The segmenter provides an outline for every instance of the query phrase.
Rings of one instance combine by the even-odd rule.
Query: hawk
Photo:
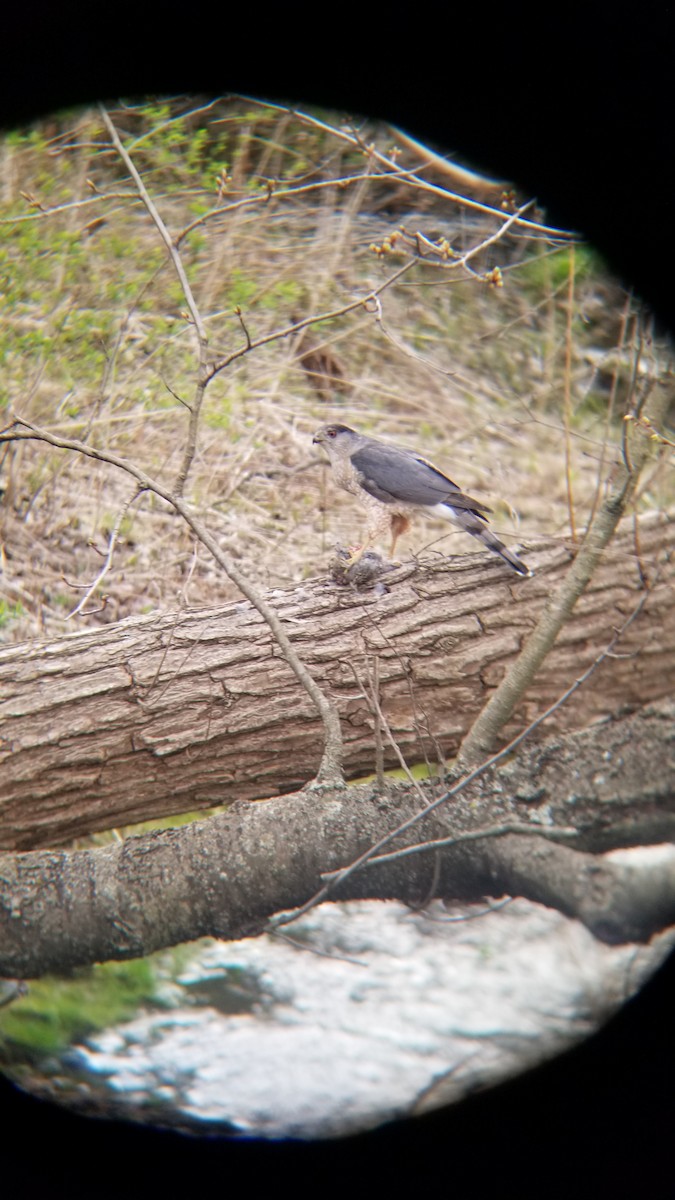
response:
[[[343,424],[325,424],[316,431],[312,442],[323,446],[328,455],[336,483],[357,498],[368,513],[367,534],[363,547],[352,556],[352,563],[357,561],[366,548],[386,533],[390,532],[392,557],[398,537],[409,528],[412,515],[419,511],[450,520],[478,539],[493,553],[499,556],[515,571],[523,576],[531,576],[529,568],[493,534],[484,515],[492,510],[466,494],[448,477],[419,453],[391,445],[361,434]]]

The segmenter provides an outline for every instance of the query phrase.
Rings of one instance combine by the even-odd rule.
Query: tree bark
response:
[[[259,615],[247,601],[222,607],[127,619],[114,626],[69,635],[60,640],[13,647],[0,652],[0,848],[21,849],[60,844],[89,832],[243,799],[262,798],[295,790],[313,777],[322,758],[322,722]],[[325,578],[266,596],[313,676],[337,703],[344,728],[346,769],[354,777],[374,770],[374,718],[361,687],[368,689],[378,659],[379,705],[407,761],[438,760],[453,755],[474,719],[511,664],[571,557],[568,549],[549,545],[527,555],[537,574],[523,581],[486,555],[425,560],[386,576],[388,591],[343,589]],[[546,732],[584,727],[600,717],[647,703],[669,693],[675,668],[675,612],[668,561],[675,546],[675,523],[652,515],[640,521],[640,565],[654,585],[641,616],[584,687],[546,722]],[[633,530],[627,526],[615,539],[527,695],[503,731],[505,743],[556,700],[601,651],[644,593]],[[385,766],[399,765],[385,738]]]
[[[243,802],[208,820],[137,836],[104,848],[0,855],[0,975],[25,978],[90,962],[133,957],[204,935],[233,939],[260,934],[274,914],[306,903],[323,885],[326,873],[340,870],[417,813],[421,819],[387,845],[382,854],[442,838],[445,846],[361,867],[333,888],[332,899],[397,898],[419,906],[435,897],[476,902],[486,896],[525,896],[577,918],[604,942],[646,941],[658,930],[675,923],[675,859],[643,868],[601,857],[608,848],[675,839],[675,802],[670,761],[675,706],[663,701],[631,716],[526,748],[510,763],[487,771],[464,791],[428,813],[416,789],[398,784],[382,795],[369,785],[307,791],[258,803]],[[577,832],[562,845],[558,839],[573,820]],[[426,785],[426,799],[434,799],[432,784]]]

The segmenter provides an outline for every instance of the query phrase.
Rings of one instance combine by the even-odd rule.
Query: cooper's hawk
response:
[[[360,553],[388,531],[391,536],[391,556],[399,536],[409,528],[411,517],[417,510],[450,520],[481,541],[490,551],[498,555],[514,570],[525,577],[531,574],[529,568],[492,533],[483,514],[492,511],[483,504],[467,495],[441,471],[421,455],[363,435],[342,424],[328,424],[318,428],[312,442],[322,445],[328,454],[336,483],[356,497],[368,512],[367,538]],[[358,551],[351,561],[358,561]]]

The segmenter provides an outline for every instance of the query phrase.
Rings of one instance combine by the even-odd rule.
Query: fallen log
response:
[[[322,753],[322,727],[311,702],[285,661],[267,625],[248,601],[224,606],[130,618],[115,625],[0,650],[0,849],[21,849],[60,844],[90,832],[240,800],[268,797],[296,790],[313,777]],[[386,587],[356,591],[325,578],[266,594],[309,670],[338,706],[344,729],[347,773],[353,778],[374,770],[373,686],[388,727],[408,762],[437,761],[453,755],[474,718],[515,657],[570,559],[570,549],[549,543],[525,554],[536,575],[523,581],[486,555],[423,559],[386,576]],[[602,716],[644,705],[670,693],[675,665],[675,611],[670,563],[675,545],[675,523],[655,514],[640,520],[639,558],[631,522],[625,522],[519,709],[503,732],[505,742],[543,711],[590,665],[644,594],[644,573],[653,586],[641,615],[583,688],[546,722],[544,733],[583,728]],[[399,765],[392,746],[382,735],[385,766]]]

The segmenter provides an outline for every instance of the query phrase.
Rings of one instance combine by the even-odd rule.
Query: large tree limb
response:
[[[611,847],[675,838],[675,805],[666,743],[672,738],[674,708],[665,702],[632,716],[524,749],[509,766],[489,770],[458,798],[427,815],[415,790],[405,785],[382,797],[367,786],[295,794],[258,803],[239,803],[227,812],[182,828],[158,831],[100,849],[0,855],[0,974],[22,978],[103,959],[135,957],[174,943],[208,935],[229,939],[259,934],[275,913],[303,904],[322,887],[327,872],[337,871],[417,812],[422,816],[391,848],[453,837],[454,845],[364,867],[334,888],[334,898],[399,898],[417,905],[433,896],[465,900],[506,894],[524,896],[581,919],[600,939],[611,942],[646,940],[657,930],[675,922],[675,864],[643,870],[596,856]],[[547,833],[572,819],[579,832],[572,847],[547,840]],[[495,828],[530,829],[526,836],[495,835]]]
[[[263,619],[248,602],[213,609],[128,619],[114,626],[0,651],[0,846],[7,849],[56,845],[84,833],[202,807],[291,791],[314,777],[322,752],[322,727],[315,708],[282,657]],[[373,715],[353,672],[364,682],[374,659],[378,658],[379,704],[399,745],[409,762],[453,754],[486,698],[504,675],[569,563],[566,549],[551,547],[527,555],[538,571],[532,580],[518,581],[484,555],[428,562],[398,571],[386,596],[337,588],[325,579],[269,594],[281,625],[320,686],[338,705],[345,733],[347,767],[353,776],[374,770]],[[579,728],[596,719],[669,693],[675,671],[675,616],[669,560],[675,548],[675,523],[657,516],[641,520],[641,558],[651,580],[661,570],[640,616],[584,687],[545,724],[548,731]],[[503,731],[507,741],[545,710],[587,668],[644,594],[631,530],[627,528],[611,545],[527,695]],[[386,765],[399,765],[388,743],[383,747]]]

